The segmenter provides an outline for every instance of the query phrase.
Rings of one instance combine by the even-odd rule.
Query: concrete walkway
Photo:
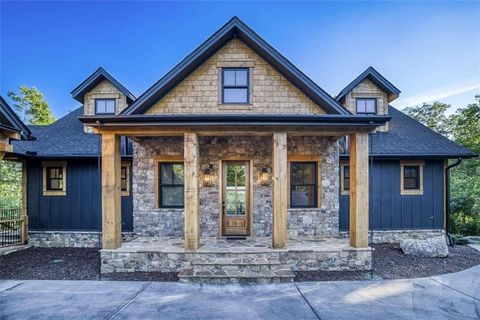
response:
[[[314,282],[274,285],[246,285],[206,286],[174,283],[97,281],[0,281],[0,319],[181,319],[342,319],[480,319],[480,266],[457,273],[428,278],[409,280],[376,281]]]

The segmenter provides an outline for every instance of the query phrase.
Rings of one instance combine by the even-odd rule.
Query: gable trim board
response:
[[[238,18],[234,17],[211,36],[151,87],[147,90],[133,103],[120,114],[124,115],[141,114],[145,112],[184,79],[201,65],[229,41],[234,38],[238,38],[272,66],[303,93],[328,113],[334,114],[347,115],[351,113],[347,110],[284,57]]]
[[[336,97],[336,101],[342,101],[342,99],[360,83],[365,79],[369,79],[371,81],[381,89],[387,93],[389,98],[389,103],[393,100],[398,97],[401,91],[397,88],[377,71],[371,66],[361,74],[345,87]]]
[[[104,69],[100,67],[90,75],[90,76],[74,89],[73,89],[71,93],[74,99],[84,104],[84,95],[89,91],[99,84],[103,80],[107,80],[119,90],[126,96],[129,103],[130,103],[136,100],[136,97],[125,87],[112,76]]]
[[[34,138],[30,130],[20,119],[7,103],[1,95],[0,97],[0,116],[4,117],[10,124],[0,124],[0,130],[4,129],[4,130],[16,132],[20,135],[20,139],[27,140],[33,140]]]

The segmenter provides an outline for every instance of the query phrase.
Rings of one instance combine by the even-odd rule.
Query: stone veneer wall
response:
[[[271,161],[272,141],[271,137],[200,137],[200,181],[202,181],[203,169],[212,163],[214,175],[213,187],[200,186],[200,213],[201,237],[215,237],[219,235],[218,225],[219,209],[219,189],[218,172],[220,159],[251,159],[253,163],[253,219],[252,224],[253,236],[270,236],[272,227],[271,185],[262,187],[258,182],[261,169],[265,166],[271,173]],[[155,208],[154,183],[154,159],[156,155],[183,155],[183,137],[163,137],[161,138],[145,138],[134,144],[133,177],[133,217],[134,231],[140,236],[163,236],[184,237],[184,209],[165,209]],[[338,214],[339,210],[338,195],[338,146],[335,139],[327,137],[288,137],[288,154],[321,155],[321,207],[312,209],[289,209],[288,229],[290,237],[307,235],[326,236],[338,235]]]
[[[101,232],[63,231],[30,231],[28,238],[28,243],[35,247],[101,247]]]
[[[93,231],[29,231],[28,240],[29,244],[35,247],[75,247],[94,248],[101,247],[101,241],[102,237],[101,232]],[[122,232],[122,238],[128,238],[132,236],[132,232]]]
[[[379,243],[399,243],[401,239],[411,238],[420,239],[425,239],[445,235],[445,230],[441,229],[410,229],[406,230],[374,230],[369,231],[369,242],[374,244]],[[341,231],[340,234],[345,237],[348,237],[348,231]]]

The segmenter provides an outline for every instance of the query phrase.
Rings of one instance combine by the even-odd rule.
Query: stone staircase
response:
[[[206,283],[215,284],[238,283],[274,283],[293,282],[295,276],[293,272],[288,268],[283,267],[278,259],[257,254],[235,253],[216,258],[199,258],[191,262],[191,268],[187,268],[179,273],[179,281],[185,283]]]

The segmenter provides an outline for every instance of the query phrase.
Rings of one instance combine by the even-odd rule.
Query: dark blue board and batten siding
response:
[[[55,161],[67,161],[66,196],[43,196],[43,186],[41,161],[28,161],[27,176],[27,205],[30,230],[61,231],[101,231],[101,176],[97,158],[74,160],[55,159]],[[131,192],[129,196],[121,196],[122,216],[122,231],[133,231],[133,208]]]
[[[369,216],[369,226],[371,230],[425,229],[442,229],[444,226],[444,164],[443,160],[434,160],[430,161],[426,160],[423,172],[424,179],[423,184],[423,195],[400,195],[400,162],[391,160],[374,161],[370,168],[370,178],[369,187],[370,191],[369,206],[370,211]],[[340,230],[348,230],[349,222],[349,195],[340,195]]]

